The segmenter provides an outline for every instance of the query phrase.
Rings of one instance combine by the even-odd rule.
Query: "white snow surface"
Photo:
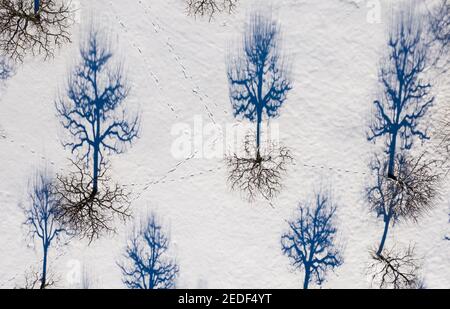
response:
[[[322,187],[329,188],[338,207],[339,240],[344,250],[344,264],[334,272],[329,272],[323,288],[371,288],[371,283],[366,271],[370,260],[369,250],[380,241],[383,225],[369,209],[364,197],[364,189],[370,178],[368,163],[375,146],[365,139],[377,85],[377,67],[385,45],[385,35],[390,1],[381,1],[381,23],[368,23],[368,1],[322,0],[242,0],[233,15],[219,14],[211,21],[187,16],[184,0],[157,0],[97,1],[79,0],[79,20],[72,30],[73,42],[62,47],[53,60],[44,61],[38,57],[28,59],[16,69],[16,73],[0,90],[0,204],[1,208],[0,235],[0,288],[10,288],[21,284],[27,269],[40,266],[41,247],[29,240],[20,204],[27,203],[27,184],[35,169],[47,166],[55,172],[67,170],[70,152],[60,144],[64,133],[56,116],[54,101],[64,88],[67,77],[78,58],[80,41],[92,20],[111,35],[116,57],[124,60],[132,91],[125,103],[130,109],[140,110],[142,118],[140,138],[123,154],[110,156],[114,179],[122,184],[134,185],[133,216],[137,220],[154,210],[170,232],[172,251],[180,266],[179,288],[301,288],[303,278],[301,273],[292,271],[288,258],[281,254],[280,236],[287,228],[286,220],[292,219],[299,202],[307,199]],[[282,28],[284,52],[293,63],[291,74],[294,84],[278,120],[281,142],[289,147],[294,155],[296,164],[291,166],[284,180],[284,189],[271,205],[263,200],[248,204],[239,194],[229,189],[224,161],[220,159],[193,158],[182,160],[171,155],[173,126],[182,122],[192,126],[195,116],[224,127],[239,122],[233,116],[229,99],[226,72],[226,56],[229,51],[234,51],[251,11],[269,7]],[[117,263],[120,259],[134,220],[124,224],[117,221],[117,233],[103,237],[89,245],[87,240],[73,239],[68,245],[50,249],[50,269],[58,277],[57,287],[75,288],[80,269],[86,269],[96,288],[124,288]],[[421,270],[428,288],[450,288],[450,242],[443,239],[450,231],[448,193],[444,192],[442,199],[431,212],[417,223],[400,223],[390,230],[386,245],[415,244],[418,255],[424,259]],[[437,103],[430,113],[435,113],[449,98],[448,78],[435,86]]]

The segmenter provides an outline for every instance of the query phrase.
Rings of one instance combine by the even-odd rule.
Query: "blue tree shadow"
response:
[[[252,14],[244,32],[241,49],[236,56],[229,56],[227,64],[230,99],[235,117],[246,119],[256,124],[256,135],[248,134],[244,143],[244,155],[240,156],[235,153],[227,158],[227,165],[230,171],[228,180],[233,190],[238,189],[245,194],[248,201],[253,201],[257,196],[261,196],[270,202],[274,196],[280,192],[282,186],[281,181],[282,175],[287,171],[286,167],[293,159],[288,148],[278,145],[272,141],[268,141],[265,149],[261,149],[261,127],[263,120],[279,116],[280,109],[286,100],[288,93],[292,88],[292,83],[289,77],[287,62],[281,55],[280,48],[281,37],[279,24],[264,14],[258,12]],[[252,146],[251,139],[256,141],[256,147]]]
[[[425,81],[425,72],[429,64],[429,48],[426,42],[426,37],[422,27],[421,20],[416,14],[413,5],[397,12],[394,17],[394,21],[389,36],[387,47],[387,57],[381,64],[379,75],[379,80],[381,87],[380,97],[374,103],[376,112],[368,134],[368,141],[375,141],[382,137],[386,143],[386,152],[389,156],[388,177],[395,179],[394,170],[396,152],[399,147],[402,151],[411,149],[414,139],[425,140],[429,139],[427,131],[428,127],[423,119],[434,102],[434,98],[431,94],[432,85]]]
[[[158,222],[155,215],[151,214],[140,226],[135,228],[134,234],[130,238],[124,255],[125,261],[118,264],[123,274],[123,282],[129,289],[170,289],[175,287],[177,277],[179,268],[175,260],[168,256],[169,245],[170,241],[162,227]]]
[[[99,31],[91,28],[86,44],[80,47],[81,60],[74,70],[68,82],[65,97],[56,102],[56,109],[62,125],[72,136],[72,141],[65,142],[64,146],[70,149],[72,153],[78,152],[81,159],[86,160],[86,164],[92,164],[92,196],[98,192],[98,179],[102,164],[105,162],[105,153],[122,153],[126,148],[127,144],[131,145],[138,136],[139,126],[139,115],[129,116],[123,104],[127,97],[129,90],[121,64],[113,64],[112,60],[113,54],[105,39]]]
[[[251,17],[244,34],[242,50],[237,57],[230,57],[228,61],[228,74],[230,98],[235,117],[242,117],[247,119],[252,122],[256,122],[256,155],[258,159],[260,155],[261,127],[264,115],[270,118],[278,116],[280,108],[286,100],[288,92],[292,89],[292,83],[288,76],[288,72],[285,60],[280,54],[280,27],[278,23],[259,13],[254,13]]]
[[[288,222],[290,230],[281,236],[282,253],[290,258],[292,266],[296,269],[304,270],[304,289],[308,288],[311,282],[321,285],[325,280],[326,274],[328,270],[333,270],[343,264],[343,259],[340,251],[335,243],[337,230],[334,220],[336,209],[329,196],[320,193],[315,196],[313,204],[307,203],[298,207],[299,216],[295,220]]]
[[[33,239],[37,238],[42,247],[42,252],[43,256],[42,263],[42,270],[40,278],[40,288],[44,289],[52,283],[48,281],[47,274],[49,252],[53,243],[58,241],[66,231],[57,219],[58,205],[59,202],[54,191],[54,180],[49,176],[47,172],[41,171],[36,174],[31,183],[29,190],[29,205],[23,209],[26,217],[24,224],[28,226],[30,235]]]
[[[107,37],[93,27],[89,31],[86,42],[80,46],[80,62],[74,69],[68,81],[65,95],[55,102],[57,114],[63,127],[71,137],[62,144],[77,156],[76,160],[71,160],[74,171],[65,176],[59,175],[58,195],[62,201],[60,219],[75,232],[82,237],[88,237],[92,243],[94,238],[98,238],[103,231],[115,231],[113,224],[116,216],[124,220],[130,217],[128,193],[118,184],[111,184],[111,176],[107,173],[109,166],[106,155],[123,153],[138,137],[140,119],[138,114],[131,115],[124,105],[129,92],[122,64],[113,61],[113,54]]]

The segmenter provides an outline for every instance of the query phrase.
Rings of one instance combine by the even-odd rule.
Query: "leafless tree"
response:
[[[268,140],[266,149],[262,149],[262,128],[263,122],[280,116],[281,108],[286,102],[288,94],[293,89],[293,83],[290,77],[290,62],[281,53],[281,28],[279,23],[273,19],[271,14],[257,11],[250,16],[249,22],[246,26],[239,50],[236,54],[230,54],[227,60],[227,70],[230,101],[236,118],[245,119],[256,125],[256,135],[253,140],[256,145],[252,146],[248,134],[244,143],[244,152],[242,157],[235,154],[227,158],[227,164],[230,171],[228,179],[233,189],[239,189],[248,196],[249,201],[253,201],[258,194],[270,201],[281,189],[281,176],[286,170],[288,164],[292,159],[288,148],[279,146]]]
[[[220,13],[226,11],[231,14],[234,10],[237,5],[238,0],[186,0],[188,14],[192,16],[207,16],[211,20],[216,13]]]
[[[418,275],[419,266],[418,261],[414,256],[414,248],[410,246],[406,249],[400,251],[394,247],[390,249],[385,248],[386,241],[389,227],[400,221],[408,221],[417,222],[420,217],[430,211],[434,206],[440,195],[440,187],[443,174],[440,161],[433,158],[428,152],[415,157],[401,153],[396,156],[395,165],[395,172],[398,176],[396,180],[388,178],[388,162],[382,162],[377,158],[370,166],[375,173],[376,183],[368,188],[367,195],[371,210],[383,219],[385,227],[379,246],[371,252],[372,262],[369,267],[373,282],[383,288],[393,288],[397,289],[410,288],[422,288],[423,284]]]
[[[416,222],[423,215],[427,213],[434,208],[436,200],[439,198],[439,191],[442,178],[442,173],[440,167],[440,161],[427,157],[427,153],[424,153],[416,158],[406,156],[404,168],[401,172],[401,177],[398,181],[398,185],[402,186],[405,195],[403,204],[398,210],[399,214],[405,218],[408,218]]]
[[[97,179],[104,162],[107,162],[109,155],[122,153],[138,139],[140,123],[140,116],[136,114],[132,115],[124,105],[130,90],[121,62],[112,61],[114,54],[107,35],[100,29],[92,25],[88,32],[87,37],[80,46],[80,58],[79,63],[73,70],[68,80],[65,95],[60,97],[55,103],[58,117],[62,126],[68,134],[63,141],[63,146],[68,149],[91,168],[93,181],[92,182],[91,194],[96,195],[99,190]]]
[[[427,153],[423,153],[417,157],[413,157],[403,153],[396,155],[395,166],[395,172],[398,176],[397,181],[388,177],[388,162],[383,162],[376,156],[371,165],[371,169],[375,177],[375,182],[367,187],[367,197],[371,210],[384,220],[384,231],[376,254],[381,254],[384,248],[389,228],[402,220],[409,220],[416,222],[423,215],[429,211],[434,207],[436,201],[439,197],[440,186],[443,174],[440,165],[439,161],[429,157]]]
[[[99,237],[104,233],[111,232],[115,232],[114,219],[118,218],[124,221],[131,216],[130,209],[129,193],[124,190],[119,184],[112,184],[111,178],[108,174],[108,165],[104,166],[98,178],[99,191],[95,194],[92,194],[92,185],[93,179],[85,165],[80,162],[72,162],[75,170],[66,175],[58,175],[58,183],[56,187],[56,192],[59,202],[59,206],[58,217],[69,230],[83,238],[88,238],[90,242]]]
[[[282,188],[282,177],[287,171],[288,164],[293,162],[293,158],[288,148],[282,146],[278,147],[275,143],[269,142],[267,146],[262,149],[257,149],[254,145],[254,137],[251,135],[247,135],[244,144],[244,155],[242,156],[235,153],[227,157],[226,161],[229,172],[228,181],[230,183],[232,190],[236,190],[243,193],[249,201],[253,201],[260,195],[270,201],[279,193]],[[255,154],[259,152],[258,156]]]
[[[414,247],[410,246],[402,251],[395,248],[383,250],[382,254],[377,254],[375,250],[371,252],[372,263],[369,268],[373,283],[384,289],[388,288],[399,289],[417,289],[425,287],[419,275],[420,265],[420,260],[415,257]]]
[[[23,61],[24,57],[29,53],[33,55],[44,55],[45,59],[53,56],[56,48],[59,48],[63,44],[71,41],[69,30],[72,24],[72,12],[70,8],[70,1],[56,0],[0,0],[0,53],[11,58],[16,61]]]

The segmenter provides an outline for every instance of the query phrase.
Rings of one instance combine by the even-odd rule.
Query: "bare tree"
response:
[[[59,48],[63,44],[71,41],[69,30],[72,24],[72,12],[70,8],[70,2],[57,0],[0,0],[0,52],[4,55],[9,57],[17,61],[23,61],[26,54],[38,55],[42,54],[46,59],[53,56],[56,48]]]
[[[92,240],[99,237],[102,233],[115,230],[112,224],[115,216],[125,220],[130,216],[128,195],[119,184],[109,184],[111,179],[107,172],[108,164],[107,155],[123,153],[138,137],[139,125],[139,115],[130,115],[124,106],[129,90],[122,63],[112,61],[113,51],[108,38],[103,31],[99,30],[92,25],[85,41],[80,47],[80,60],[68,80],[65,96],[60,98],[55,104],[58,116],[64,129],[68,132],[70,137],[63,144],[80,160],[74,163],[75,171],[67,176],[59,176],[60,183],[59,190],[62,205],[61,218],[79,234]]]
[[[401,289],[414,289],[423,288],[423,282],[420,277],[419,273],[420,265],[420,261],[415,256],[414,247],[410,246],[404,250],[398,250],[394,248],[389,250],[383,250],[382,254],[378,254],[374,251],[371,253],[372,261],[371,265],[369,266],[369,270],[372,277],[372,282],[377,284],[382,289],[388,288]]]
[[[394,170],[398,176],[397,180],[390,179],[388,176],[389,163],[376,157],[370,165],[376,181],[367,188],[367,197],[371,210],[384,220],[384,231],[376,254],[381,254],[384,248],[388,233],[389,228],[402,220],[410,220],[415,222],[434,207],[436,201],[439,197],[440,185],[443,176],[440,167],[440,163],[436,160],[428,157],[426,152],[416,158],[402,153],[397,155],[394,166]]]
[[[264,120],[278,117],[282,106],[286,102],[288,93],[292,88],[292,82],[289,76],[289,68],[280,50],[280,25],[268,15],[257,12],[252,14],[244,32],[239,54],[230,56],[228,60],[228,76],[230,99],[235,117],[245,119],[256,124],[255,146],[251,145],[248,134],[244,146],[244,158],[235,154],[227,159],[227,164],[230,170],[229,181],[233,189],[241,189],[252,200],[259,193],[267,199],[272,199],[279,191],[281,187],[281,176],[286,170],[286,166],[292,159],[289,150],[284,147],[277,148],[273,142],[268,141],[267,149],[262,149],[261,127]]]
[[[186,0],[188,14],[192,16],[208,16],[210,20],[213,18],[214,14],[219,13],[226,11],[231,14],[235,8],[239,0]]]
[[[439,199],[441,181],[443,176],[440,167],[440,161],[427,157],[427,153],[423,153],[416,158],[410,157],[406,157],[404,170],[400,174],[401,176],[398,182],[402,187],[405,195],[403,204],[399,211],[402,216],[417,222],[420,217],[426,214],[432,209],[434,208],[436,200]]]
[[[62,127],[68,132],[69,138],[63,142],[64,146],[81,159],[92,169],[92,185],[90,189],[92,195],[96,195],[98,191],[97,179],[103,165],[107,160],[107,154],[122,154],[138,137],[140,118],[137,114],[131,116],[124,105],[130,90],[122,64],[112,62],[113,52],[108,39],[101,30],[91,27],[86,42],[80,46],[80,60],[68,80],[65,96],[56,101],[55,105]]]
[[[441,162],[426,152],[416,157],[404,153],[397,154],[394,166],[394,170],[398,178],[394,180],[388,177],[389,162],[381,161],[378,157],[371,163],[371,168],[375,175],[375,182],[367,190],[367,195],[371,210],[384,220],[384,229],[380,243],[377,248],[371,252],[372,262],[369,267],[373,282],[383,288],[422,288],[423,284],[418,275],[419,266],[418,261],[414,256],[414,248],[410,247],[404,250],[399,250],[394,247],[386,249],[386,242],[389,228],[398,222],[403,221],[417,222],[419,218],[431,210],[435,205],[436,200],[440,197],[440,187],[443,174],[441,167]]]
[[[293,162],[293,158],[289,149],[285,147],[279,147],[274,143],[268,143],[267,148],[260,149],[259,159],[255,161],[255,149],[253,145],[253,139],[252,135],[247,135],[244,144],[244,156],[234,154],[226,158],[226,161],[229,172],[228,181],[232,189],[241,191],[249,201],[254,201],[260,195],[269,201],[277,195],[282,190],[282,177],[287,171],[288,164]]]
[[[58,218],[69,230],[83,238],[88,238],[90,242],[99,237],[104,233],[111,232],[115,232],[114,223],[115,217],[125,221],[131,216],[129,208],[130,207],[129,194],[119,184],[111,184],[111,179],[108,173],[108,167],[105,165],[98,176],[97,181],[100,189],[96,195],[91,194],[91,189],[94,179],[82,162],[72,162],[75,170],[66,175],[57,175],[58,183],[55,190],[59,203]]]

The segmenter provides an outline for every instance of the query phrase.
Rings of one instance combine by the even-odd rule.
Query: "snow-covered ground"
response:
[[[136,219],[154,210],[170,231],[173,251],[181,268],[178,284],[179,288],[301,288],[303,274],[292,272],[287,258],[281,254],[280,239],[299,202],[308,198],[321,187],[331,188],[338,210],[339,241],[344,245],[344,264],[330,275],[323,288],[367,288],[371,286],[366,271],[370,258],[368,251],[380,240],[383,225],[369,210],[364,197],[364,189],[369,180],[367,164],[375,146],[367,142],[366,134],[377,84],[378,61],[383,52],[390,1],[342,0],[243,0],[233,15],[219,15],[211,21],[187,17],[184,0],[159,0],[97,1],[79,0],[79,19],[73,30],[73,43],[64,46],[53,60],[45,62],[38,58],[29,59],[16,68],[16,73],[0,91],[0,208],[0,288],[12,287],[22,282],[25,271],[31,266],[39,267],[40,247],[35,248],[26,237],[23,213],[19,205],[26,202],[27,183],[35,169],[47,166],[57,172],[68,168],[67,159],[72,154],[61,146],[62,130],[57,118],[54,103],[78,57],[78,46],[92,19],[110,34],[116,55],[124,60],[132,90],[125,104],[142,112],[142,126],[139,140],[124,154],[111,156],[114,179],[134,187],[133,213]],[[174,156],[171,149],[176,136],[171,135],[173,128],[186,123],[194,131],[194,122],[202,119],[204,127],[213,124],[222,128],[235,123],[229,100],[225,58],[241,37],[249,12],[272,6],[273,17],[282,25],[284,52],[293,63],[292,74],[294,85],[277,121],[281,142],[290,147],[296,161],[285,178],[285,187],[272,206],[263,201],[250,204],[229,189],[224,161],[219,158],[208,159],[199,155],[183,159]],[[50,267],[59,278],[58,287],[77,287],[77,277],[85,268],[97,288],[122,288],[121,273],[116,263],[121,257],[132,222],[125,225],[118,222],[117,234],[104,237],[90,244],[85,240],[75,240],[50,252]],[[449,195],[445,193],[435,209],[416,224],[400,224],[392,228],[387,243],[415,243],[418,255],[423,258],[422,272],[428,288],[450,288],[450,242],[442,239],[450,229],[448,221]],[[450,97],[448,81],[441,80],[433,113]],[[379,3],[382,15],[373,13]]]

